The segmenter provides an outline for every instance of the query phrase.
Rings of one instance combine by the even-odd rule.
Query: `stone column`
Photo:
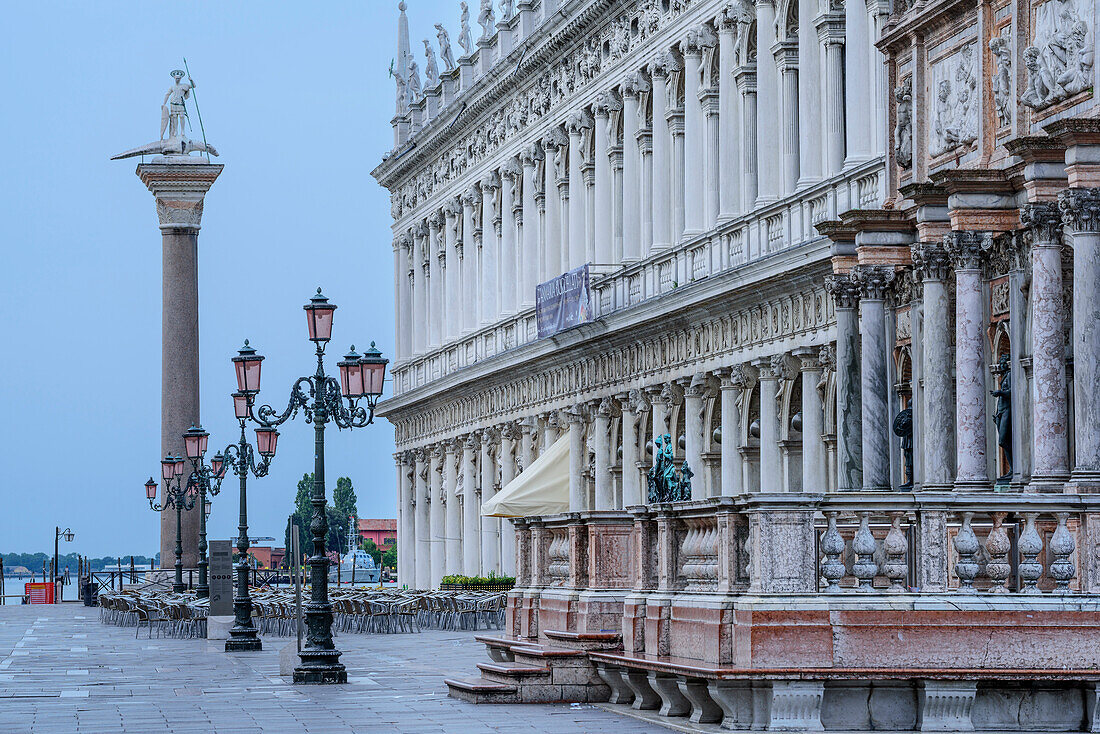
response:
[[[741,364],[720,370],[721,450],[721,495],[726,496],[740,495],[744,491],[742,457],[740,450],[741,422],[740,408],[745,388],[749,386],[750,378]]]
[[[741,170],[742,174],[741,211],[748,212],[754,208],[758,192],[757,120],[757,106],[755,66],[739,68],[736,78],[738,89],[742,97],[742,116],[741,127],[742,131]]]
[[[716,87],[707,87],[701,93],[700,99],[704,121],[704,159],[705,179],[704,227],[708,230],[712,230],[718,221],[720,202],[720,170],[721,160],[719,143],[720,135],[719,96]],[[708,55],[704,54],[704,64]]]
[[[577,405],[567,413],[570,447],[569,507],[570,512],[582,512],[588,510],[587,498],[583,473],[586,467],[587,461],[585,442],[585,409],[583,405]]]
[[[500,210],[503,221],[500,227],[501,249],[500,274],[499,286],[501,294],[502,313],[506,316],[516,313],[518,304],[517,295],[517,284],[514,275],[516,269],[517,255],[516,231],[513,211],[517,198],[516,194],[517,186],[520,182],[521,169],[516,159],[509,159],[501,166],[501,203]]]
[[[669,153],[669,181],[668,185],[670,230],[669,237],[669,245],[676,245],[684,234],[686,218],[685,203],[685,110],[677,96],[679,81],[684,73],[683,65],[677,57],[671,53],[665,53],[665,64],[668,71],[666,82],[666,109],[665,120],[670,138]]]
[[[647,257],[652,251],[653,246],[654,216],[653,187],[652,128],[647,126],[640,129],[636,142],[640,156],[640,171],[641,179],[639,184],[640,190],[640,239],[639,252],[641,257]],[[639,115],[643,114],[649,93],[647,92],[639,98]]]
[[[923,475],[922,491],[947,491],[951,489],[954,476],[954,461],[953,440],[955,428],[952,394],[951,338],[949,331],[949,299],[945,285],[951,267],[950,258],[940,242],[922,242],[912,247],[914,265],[923,279],[922,297],[923,319],[923,359],[921,372],[923,376],[923,426],[914,423],[914,433],[919,431],[923,445]]]
[[[429,448],[429,467],[428,478],[431,501],[430,506],[430,588],[437,588],[447,571],[444,567],[445,559],[445,511],[443,489],[442,464],[443,452],[441,446],[435,445]]]
[[[847,273],[826,277],[825,288],[834,298],[837,324],[836,373],[836,392],[838,476],[837,485],[839,491],[857,490],[863,487],[860,358],[859,330],[856,312],[859,301],[859,289]]]
[[[399,510],[398,549],[399,559],[404,556],[404,561],[398,561],[398,583],[416,589],[415,557],[416,522],[415,518],[416,506],[413,484],[414,463],[409,452],[401,452],[396,454],[399,491]]]
[[[424,277],[422,273],[422,241],[417,232],[417,228],[413,227],[409,234],[412,243],[409,266],[409,276],[412,301],[411,307],[412,313],[410,322],[409,339],[411,348],[410,357],[423,353],[424,349],[422,328],[425,317],[423,306]]]
[[[516,440],[519,436],[519,430],[515,423],[508,423],[503,426],[501,433],[500,456],[501,476],[500,487],[502,492],[515,477]],[[500,530],[500,569],[503,574],[509,576],[516,576],[516,536],[514,524],[508,519],[495,518]]]
[[[563,212],[559,181],[563,180],[567,169],[568,139],[559,127],[553,127],[543,142],[546,160],[544,168],[546,201],[544,235],[545,244],[544,281],[563,273],[563,255],[568,258],[568,248],[564,247],[562,226]]]
[[[496,474],[495,445],[500,433],[497,429],[491,428],[482,432],[480,461],[481,489],[481,496],[477,511],[481,526],[481,565],[482,575],[486,575],[490,572],[500,573],[500,546],[499,539],[500,519],[493,517],[481,517],[481,504],[491,499],[495,492]]]
[[[830,13],[819,16],[817,22],[818,39],[824,46],[824,119],[821,129],[820,143],[826,152],[825,174],[833,177],[843,169],[845,150],[844,46],[844,13]]]
[[[887,287],[894,277],[894,267],[886,265],[860,265],[853,270],[852,279],[860,286],[860,315],[859,328],[861,339],[860,354],[863,488],[868,491],[886,491],[891,489],[890,468],[890,454],[891,430],[889,412],[889,396],[888,361],[890,357],[886,339],[885,300]]]
[[[399,353],[399,360],[403,361],[408,359],[412,356],[411,337],[411,331],[413,327],[412,279],[413,275],[410,265],[412,257],[412,241],[408,234],[401,234],[396,239],[398,246],[398,255],[396,273],[398,277],[398,309],[396,315],[396,336]]]
[[[793,354],[800,359],[801,365],[802,397],[802,491],[813,493],[826,493],[827,487],[825,446],[822,439],[824,420],[822,396],[819,390],[824,365],[822,361],[822,348],[814,347],[805,347],[794,350]]]
[[[458,230],[462,215],[462,208],[458,199],[450,199],[444,206],[445,224],[444,228],[448,267],[445,275],[446,290],[449,295],[446,305],[446,340],[450,342],[455,340],[461,332],[463,323],[462,266],[461,244],[458,238]]]
[[[519,454],[518,458],[519,464],[518,469],[520,473],[530,467],[535,459],[535,452],[534,448],[535,440],[535,435],[538,425],[538,418],[530,417],[519,421],[518,426],[520,433],[520,437]]]
[[[670,247],[671,220],[670,209],[670,139],[666,119],[669,110],[668,69],[664,54],[651,67],[653,92],[652,107],[652,200],[653,204],[652,219],[652,248],[655,252]]]
[[[185,162],[175,162],[176,156],[158,157],[152,160],[166,162],[144,163],[137,166],[136,173],[154,196],[162,239],[162,332],[161,455],[185,455],[182,436],[192,425],[200,425],[199,371],[198,266],[197,247],[205,196],[222,171],[224,165],[201,162],[198,158],[187,157]],[[181,530],[184,567],[196,567],[198,560],[198,542],[200,510],[182,513]],[[160,518],[160,547],[162,568],[171,568],[174,563],[176,524],[175,511],[165,509]]]
[[[764,493],[784,492],[782,457],[779,445],[779,434],[777,402],[778,383],[780,375],[779,363],[768,357],[752,361],[758,372],[760,403],[760,491]]]
[[[703,48],[702,43],[703,27],[688,31],[687,38],[682,47],[684,56],[684,88],[683,143],[684,157],[683,180],[684,223],[683,236],[688,237],[701,233],[704,227],[704,195],[703,191],[704,159],[703,120],[699,97],[700,85],[700,71]]]
[[[415,265],[419,279],[419,287],[417,291],[418,301],[418,309],[420,317],[414,327],[418,335],[418,341],[421,353],[428,353],[431,349],[431,323],[432,319],[431,302],[431,292],[435,284],[431,277],[431,244],[430,231],[426,221],[417,224],[414,228],[414,235],[418,243],[417,258]]]
[[[854,165],[864,161],[873,155],[872,104],[871,95],[873,66],[870,62],[870,24],[868,15],[863,8],[857,6],[844,13],[845,29],[845,63],[844,86],[845,116],[847,140],[847,156],[846,165]]]
[[[719,158],[718,172],[719,176],[719,220],[732,219],[741,210],[740,189],[737,172],[740,161],[740,137],[738,133],[741,116],[740,103],[740,94],[737,89],[734,71],[734,62],[737,34],[737,18],[730,5],[720,18],[719,35],[719,73],[718,80],[719,106],[718,146]]]
[[[475,475],[475,452],[479,445],[478,437],[473,433],[466,435],[463,445],[462,462],[463,506],[463,531],[462,535],[463,555],[463,574],[469,576],[480,576],[480,530],[479,521],[480,505],[477,487],[478,479]]]
[[[1074,257],[1073,278],[1073,321],[1072,350],[1074,357],[1074,424],[1080,428],[1074,432],[1074,466],[1070,480],[1082,491],[1100,492],[1100,413],[1100,332],[1100,320],[1096,316],[1100,311],[1100,188],[1075,188],[1063,190],[1058,199],[1064,226],[1071,239]]]
[[[651,435],[650,439],[654,444],[658,438],[669,432],[668,420],[669,414],[669,406],[665,396],[664,386],[658,386],[645,389],[650,396],[650,401],[652,408]],[[650,451],[649,463],[652,464],[656,459],[655,451]]]
[[[643,88],[642,76],[636,72],[627,76],[622,88],[623,112],[623,165],[622,169],[623,191],[622,205],[623,219],[623,241],[622,262],[627,263],[636,261],[642,256],[641,243],[641,180],[640,151],[637,141],[637,135],[643,125],[639,113],[639,95]]]
[[[772,48],[776,40],[774,0],[756,0],[758,61],[757,66],[757,141],[774,141],[776,135],[782,128],[780,118],[780,88],[777,69],[774,63],[769,63],[766,55]],[[758,198],[762,203],[773,201],[779,196],[782,170],[781,146],[767,143],[758,149]]]
[[[443,295],[444,285],[440,257],[446,257],[443,247],[441,227],[443,223],[442,212],[436,211],[431,213],[428,220],[428,243],[427,258],[429,262],[428,326],[429,342],[429,348],[433,350],[440,348],[442,337],[443,303]]]
[[[799,186],[813,184],[821,179],[823,158],[821,130],[823,126],[821,100],[822,79],[821,56],[822,50],[813,20],[818,13],[819,0],[799,0],[798,10],[800,21],[798,27],[798,62],[799,148]]]
[[[477,256],[478,252],[477,241],[480,236],[475,230],[480,230],[480,216],[481,196],[479,187],[473,187],[462,195],[463,214],[462,257],[463,325],[462,335],[470,333],[476,329],[479,317],[478,307],[479,301],[477,291]]]
[[[415,564],[416,589],[431,589],[430,521],[430,508],[428,484],[428,457],[425,449],[416,449],[415,453],[414,484],[416,511],[415,523],[416,537],[414,560]]]
[[[595,510],[614,510],[614,491],[610,468],[610,426],[613,410],[612,398],[604,398],[592,404],[591,414],[593,435],[595,490]]]
[[[508,216],[508,210],[501,204],[500,193],[502,188],[500,176],[494,171],[485,176],[481,181],[481,212],[482,232],[479,271],[480,284],[477,295],[480,302],[480,310],[478,317],[481,327],[497,322],[502,311],[508,311],[507,301],[510,288],[514,287],[512,278],[500,277],[501,262],[507,260],[509,250],[507,228],[502,226],[500,218]],[[509,188],[505,181],[503,189]]]
[[[595,225],[595,262],[601,264],[610,264],[614,262],[612,253],[613,233],[612,173],[609,149],[614,132],[612,127],[622,106],[621,102],[613,92],[602,92],[598,95],[595,107],[595,151],[594,155],[595,169],[595,205],[594,209]]]
[[[692,482],[692,500],[706,498],[705,470],[702,459],[704,439],[703,433],[704,399],[707,389],[706,376],[700,373],[691,378],[684,390],[685,459],[694,474]]]
[[[986,358],[984,345],[986,324],[980,265],[983,253],[992,246],[992,236],[988,232],[950,232],[945,237],[945,246],[953,261],[956,276],[955,345],[956,357],[955,370],[956,414],[956,488],[972,490],[990,488],[986,452],[986,391],[985,380]]]
[[[445,523],[445,540],[444,544],[446,563],[448,567],[447,574],[462,567],[462,523],[460,503],[458,492],[458,481],[457,452],[461,451],[461,441],[449,440],[444,446],[444,488],[446,500]]]
[[[586,263],[586,237],[587,233],[586,196],[582,170],[585,155],[582,151],[586,137],[591,131],[593,123],[586,110],[578,110],[571,114],[567,122],[569,137],[569,153],[568,157],[569,179],[569,266],[568,270],[578,267]]]
[[[405,350],[404,339],[406,325],[409,319],[409,314],[405,309],[404,298],[408,283],[404,265],[405,255],[401,240],[403,236],[396,236],[393,241],[395,288],[394,296],[395,334],[395,345],[396,361],[400,362],[405,359]]]
[[[525,309],[534,305],[540,260],[539,246],[540,220],[539,206],[536,201],[536,166],[543,158],[542,148],[536,143],[531,143],[524,148],[521,154],[522,170],[522,200],[524,228],[521,255],[518,271],[522,276],[519,281],[518,306]]]
[[[795,41],[776,42],[773,48],[774,59],[780,75],[782,103],[782,146],[783,176],[781,192],[785,195],[795,191],[800,171],[799,116],[799,88],[798,47]]]
[[[638,471],[639,449],[638,424],[638,408],[642,407],[639,403],[649,406],[644,400],[631,400],[631,393],[622,393],[617,398],[621,407],[621,417],[620,436],[622,448],[621,470],[623,493],[623,508],[643,504],[645,500]],[[641,398],[640,393],[636,393],[636,398]]]

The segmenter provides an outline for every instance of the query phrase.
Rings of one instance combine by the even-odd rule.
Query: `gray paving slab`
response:
[[[183,734],[197,732],[343,734],[349,732],[399,732],[403,734],[541,732],[571,734],[668,732],[665,728],[588,706],[550,705],[475,705],[449,698],[443,683],[444,677],[470,677],[487,657],[472,632],[426,630],[419,634],[348,634],[336,638],[351,681],[343,686],[297,686],[279,676],[278,651],[292,639],[265,636],[263,652],[226,655],[221,642],[183,639],[135,637],[135,629],[100,624],[96,611],[71,603],[48,608],[29,606],[0,606],[0,732],[47,734],[78,732],[126,732]]]

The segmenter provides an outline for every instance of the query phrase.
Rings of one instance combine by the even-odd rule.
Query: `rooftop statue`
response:
[[[425,87],[429,89],[435,88],[439,82],[439,73],[435,54],[428,39],[423,40],[426,60],[425,75]]]
[[[478,18],[478,22],[482,29],[482,37],[483,39],[492,37],[496,32],[494,13],[491,0],[481,0],[480,10]]]
[[[188,138],[184,128],[186,122],[190,127],[190,120],[186,106],[187,100],[191,98],[195,85],[192,79],[182,70],[172,70],[173,84],[166,93],[161,108],[161,122],[160,139],[116,155],[110,159],[115,160],[144,155],[165,155],[185,157],[192,152],[203,152],[218,156],[216,149],[204,141],[193,141]]]
[[[440,55],[443,61],[446,73],[452,71],[455,67],[455,63],[448,33],[442,25],[437,23],[434,27],[437,31],[437,37],[440,49]]]
[[[460,29],[460,34],[458,42],[464,53],[467,56],[472,53],[473,44],[472,40],[472,36],[469,24],[469,10],[466,2],[461,2]]]

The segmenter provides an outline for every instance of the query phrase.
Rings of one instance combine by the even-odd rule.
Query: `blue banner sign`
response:
[[[538,334],[539,339],[550,336],[569,328],[591,320],[591,298],[589,266],[586,264],[536,286],[536,311]]]

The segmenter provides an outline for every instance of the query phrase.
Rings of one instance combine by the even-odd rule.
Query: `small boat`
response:
[[[349,531],[347,539],[347,549],[340,562],[339,567],[334,564],[330,564],[329,575],[329,581],[334,583],[338,580],[345,584],[376,584],[380,582],[381,571],[370,554],[356,547],[357,535],[355,531],[354,520],[349,525]]]

